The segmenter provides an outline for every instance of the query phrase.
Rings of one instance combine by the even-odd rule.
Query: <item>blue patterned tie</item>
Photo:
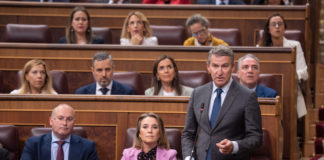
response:
[[[221,107],[221,93],[223,92],[222,89],[218,88],[216,89],[217,95],[214,101],[212,113],[210,119],[210,124],[212,130],[214,126],[220,111]],[[206,160],[211,160],[211,151],[210,147],[209,147]],[[214,143],[213,145],[215,145]]]
[[[216,89],[217,95],[214,101],[213,108],[210,120],[210,124],[211,128],[213,128],[217,119],[219,113],[221,108],[221,93],[223,92],[222,89],[218,88]]]

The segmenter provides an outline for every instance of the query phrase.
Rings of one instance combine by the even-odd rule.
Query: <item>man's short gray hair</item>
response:
[[[254,55],[249,53],[250,54],[247,54],[242,57],[238,59],[238,70],[240,70],[241,64],[242,61],[248,58],[252,58],[253,59],[257,62],[258,70],[260,70],[260,63],[258,58]]]
[[[212,55],[214,55],[218,57],[221,56],[226,56],[230,57],[231,61],[231,64],[234,65],[234,54],[232,50],[232,49],[227,46],[223,45],[219,45],[215,47],[214,47],[209,51],[207,59],[207,64],[210,64],[210,60]]]
[[[207,29],[209,25],[209,22],[207,18],[199,14],[194,14],[196,15],[193,15],[186,20],[186,26],[188,31],[191,32],[190,27],[192,25],[197,23],[201,23],[201,25]]]
[[[96,61],[100,61],[104,60],[109,59],[110,62],[113,67],[114,65],[114,61],[113,63],[112,57],[109,53],[102,51],[101,52],[97,52],[94,56],[92,62],[92,67],[94,67],[95,60]]]

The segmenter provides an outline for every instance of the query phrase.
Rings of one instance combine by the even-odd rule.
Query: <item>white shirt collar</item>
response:
[[[227,84],[226,84],[222,87],[221,88],[225,94],[226,93],[227,93],[233,80],[231,76],[230,79]],[[213,83],[213,90],[211,91],[215,92],[218,87],[215,85],[214,80]]]
[[[62,139],[57,138],[54,134],[52,130],[51,135],[52,133],[52,143],[54,143],[61,140]],[[70,143],[71,135],[71,133],[65,140],[64,138],[65,143]]]
[[[100,90],[102,87],[98,84],[100,83],[96,82],[96,95],[102,95],[102,92]],[[111,80],[110,84],[105,88],[109,89],[107,93],[105,94],[107,95],[111,95],[112,86],[113,82],[113,80]]]
[[[216,5],[221,5],[221,0],[216,0]],[[229,4],[229,0],[224,0],[222,1],[226,4],[224,5],[227,5]]]

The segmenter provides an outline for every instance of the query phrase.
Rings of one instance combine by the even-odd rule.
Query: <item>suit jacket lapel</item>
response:
[[[111,95],[118,94],[119,94],[120,90],[119,92],[120,89],[116,82],[117,81],[112,80],[113,84],[112,85]]]
[[[47,134],[46,134],[44,138],[44,143],[41,148],[41,159],[45,160],[46,159],[50,160],[51,158],[51,148],[52,138],[51,133]]]
[[[162,152],[164,151],[158,147],[157,146],[156,159],[159,160],[164,158],[167,157],[166,152]]]
[[[92,94],[96,94],[96,83],[91,84],[91,87],[89,87],[89,93]]]
[[[69,153],[69,159],[81,159],[80,157],[81,153],[80,155],[80,149],[79,151],[80,147],[79,144],[80,138],[71,134],[70,144]]]
[[[212,93],[213,84],[212,83],[214,82],[210,82],[208,86],[207,85],[206,90],[205,94],[206,93],[202,102],[203,104],[204,102],[204,107],[205,107],[202,115],[200,124],[209,124],[207,125],[210,132],[210,129],[211,131],[209,116],[210,105],[210,101]],[[202,106],[199,106],[199,110],[200,108]],[[200,103],[199,105],[201,105]],[[198,116],[197,118],[199,118]]]
[[[226,96],[222,106],[221,109],[221,110],[217,119],[215,123],[215,125],[213,129],[213,131],[216,129],[219,124],[222,120],[227,111],[232,107],[234,107],[230,104],[232,104],[237,94],[237,90],[236,92],[237,87],[237,83],[233,80],[228,92]]]

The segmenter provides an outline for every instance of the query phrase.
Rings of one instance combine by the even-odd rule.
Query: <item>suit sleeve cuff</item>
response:
[[[185,157],[185,160],[190,160],[190,156],[186,156],[188,157]],[[195,160],[193,156],[191,159],[191,160]]]
[[[234,154],[238,153],[239,149],[239,147],[237,141],[232,141],[233,145],[233,149],[232,154]]]

